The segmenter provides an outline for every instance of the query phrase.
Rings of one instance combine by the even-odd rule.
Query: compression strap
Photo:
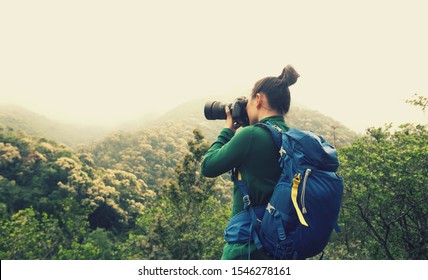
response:
[[[302,225],[308,226],[307,222],[306,222],[300,209],[298,206],[297,199],[298,191],[298,187],[301,181],[301,175],[299,172],[293,179],[293,184],[291,194],[291,198],[295,209],[298,216],[299,220]]]

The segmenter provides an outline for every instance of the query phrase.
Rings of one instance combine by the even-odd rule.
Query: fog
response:
[[[340,1],[217,1],[44,1],[2,1],[0,5],[0,103],[18,105],[53,119],[70,123],[99,124],[114,124],[148,115],[158,115],[195,98],[211,98],[216,95],[249,93],[254,83],[260,78],[279,75],[285,65],[292,64],[301,76],[291,89],[293,101],[332,117],[359,133],[371,126],[380,126],[385,123],[426,122],[428,117],[420,111],[404,102],[415,93],[428,96],[428,61],[426,31],[428,20],[425,14],[428,5],[421,1],[355,1],[351,4]]]

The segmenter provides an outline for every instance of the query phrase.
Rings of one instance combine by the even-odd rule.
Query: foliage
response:
[[[414,94],[412,99],[405,100],[407,101],[405,102],[414,106],[421,107],[422,111],[425,112],[428,107],[428,98],[421,95],[415,94]]]
[[[391,133],[390,127],[369,129],[366,136],[355,141],[353,145],[340,150],[341,167],[340,172],[345,179],[346,185],[341,216],[341,220],[344,231],[343,235],[338,242],[343,242],[341,257],[365,259],[428,259],[428,227],[427,223],[428,213],[428,195],[427,191],[428,181],[426,175],[428,171],[428,132],[426,126],[406,124],[400,127],[398,131]]]
[[[144,204],[154,196],[145,183],[134,175],[124,171],[99,168],[93,165],[93,160],[90,154],[78,154],[66,147],[44,138],[30,137],[24,133],[11,130],[3,131],[0,135],[0,205],[3,205],[2,212],[1,251],[5,258],[62,258],[66,257],[87,258],[114,256],[104,252],[102,246],[99,253],[94,253],[94,244],[101,246],[100,243],[88,242],[97,230],[108,230],[110,234],[124,234],[135,225],[136,218],[144,209]],[[51,238],[43,230],[53,228],[58,235]],[[51,245],[40,245],[45,238]],[[18,252],[11,249],[12,244],[16,244]],[[20,249],[21,243],[23,247],[28,246],[27,251]],[[42,255],[40,248],[48,248]]]
[[[179,147],[186,140],[174,138],[166,129],[164,133],[135,134],[135,138],[113,135],[100,146],[96,146],[93,153],[87,149],[81,149],[79,153],[45,138],[32,137],[22,132],[4,128],[0,134],[0,223],[1,227],[0,256],[4,259],[103,259],[200,258],[207,259],[218,258],[221,250],[223,226],[229,214],[227,208],[219,200],[225,201],[224,188],[213,180],[204,178],[199,172],[200,160],[208,146],[201,133],[196,130],[192,140],[187,141],[188,147]],[[149,169],[151,173],[138,173],[135,164]],[[134,152],[139,149],[141,162],[135,162]],[[151,187],[142,179],[143,175],[150,175]],[[98,155],[106,165],[102,167],[97,165]],[[113,153],[121,148],[123,152]]]
[[[55,259],[64,260],[75,260],[79,259],[84,260],[107,260],[114,259],[117,257],[114,240],[115,241],[114,235],[111,232],[104,229],[98,228],[97,229],[89,233],[86,237],[82,242],[75,241],[68,247],[64,247],[60,244],[58,253],[54,257]]]
[[[53,257],[56,252],[58,245],[61,241],[62,237],[61,231],[58,224],[58,220],[54,219],[46,214],[41,215],[36,211],[31,208],[27,208],[12,215],[10,220],[6,219],[1,221],[0,226],[1,237],[0,242],[0,255],[1,259],[49,259]]]
[[[167,129],[160,129],[156,128],[143,130],[135,133],[125,132],[114,133],[105,138],[103,141],[94,143],[91,148],[85,152],[92,153],[95,165],[105,168],[121,170],[134,174],[137,178],[145,181],[152,189],[156,189],[155,186],[159,186],[163,178],[170,178],[174,172],[174,168],[186,150],[186,143],[185,139],[191,137],[191,134],[184,132],[178,134],[174,131]]]
[[[137,231],[131,234],[127,244],[123,249],[127,250],[125,254],[131,258],[141,258],[141,254],[148,254],[150,259],[215,259],[220,257],[221,251],[222,233],[229,214],[228,208],[221,204],[216,194],[215,187],[216,181],[202,176],[199,171],[202,158],[208,147],[200,131],[194,130],[194,140],[188,142],[189,152],[184,157],[183,161],[175,169],[175,178],[169,179],[162,189],[157,200],[142,214],[138,221]]]

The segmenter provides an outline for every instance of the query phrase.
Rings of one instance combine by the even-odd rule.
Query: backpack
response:
[[[253,241],[258,249],[263,248],[266,253],[276,259],[304,259],[312,257],[322,252],[326,246],[333,230],[340,231],[337,222],[343,194],[343,179],[335,173],[339,166],[336,149],[323,138],[313,132],[290,128],[287,132],[283,132],[280,128],[269,123],[256,124],[269,130],[280,153],[279,163],[282,169],[281,174],[268,204],[260,207],[252,207],[249,192],[245,182],[237,171],[232,176],[243,195],[244,209],[231,218],[224,234],[227,243],[240,243]]]

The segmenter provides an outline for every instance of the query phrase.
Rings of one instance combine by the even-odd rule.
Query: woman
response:
[[[248,114],[250,126],[245,127],[236,132],[229,108],[226,105],[226,113],[227,117],[225,127],[205,155],[201,169],[202,173],[208,177],[215,177],[234,169],[240,173],[247,184],[251,197],[251,202],[254,207],[265,205],[268,203],[281,172],[278,162],[279,156],[278,149],[273,142],[270,132],[265,129],[253,124],[270,122],[285,131],[289,129],[283,116],[288,112],[290,105],[290,94],[289,87],[295,83],[299,75],[292,66],[288,65],[283,70],[279,77],[267,77],[256,82],[247,104],[246,110]],[[272,259],[261,250],[257,250],[252,241],[245,243],[226,244],[223,251],[222,259]],[[243,210],[243,196],[236,184],[233,189],[232,217]]]

